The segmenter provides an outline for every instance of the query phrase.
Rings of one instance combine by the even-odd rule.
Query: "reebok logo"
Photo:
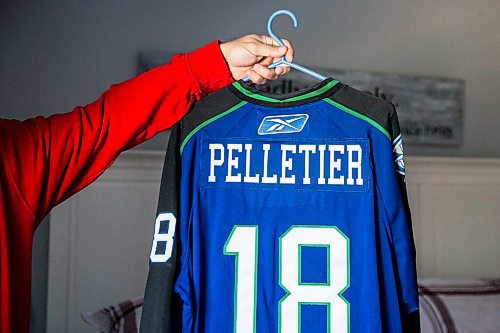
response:
[[[303,129],[309,117],[307,114],[296,114],[292,115],[267,116],[263,119],[258,129],[258,134],[261,135],[280,134],[301,132]]]

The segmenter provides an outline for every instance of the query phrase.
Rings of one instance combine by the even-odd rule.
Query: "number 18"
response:
[[[349,286],[349,240],[336,226],[292,226],[279,238],[279,282],[286,294],[279,302],[279,332],[291,333],[300,331],[300,310],[301,304],[315,304],[326,305],[328,309],[327,331],[331,333],[349,332],[349,302],[341,295]],[[235,255],[234,328],[234,333],[254,333],[256,329],[257,275],[258,249],[258,226],[235,226],[224,245],[224,255]],[[327,248],[328,267],[327,282],[322,284],[306,284],[301,282],[299,277],[300,269],[300,248],[306,246],[323,246]]]

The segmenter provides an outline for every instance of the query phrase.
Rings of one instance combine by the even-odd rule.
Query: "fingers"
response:
[[[267,57],[263,59],[258,63],[260,64],[267,67],[273,63],[274,63],[281,60],[281,58],[275,58]],[[279,66],[274,69],[277,75],[279,76],[290,72],[290,67],[288,66]]]
[[[295,52],[293,47],[290,41],[286,39],[282,38],[281,41],[283,42],[287,49],[285,55],[284,53],[286,61],[292,62],[293,60],[294,52]],[[265,35],[252,35],[252,38],[256,39],[267,45],[272,45],[276,46],[279,44],[274,39],[269,36]],[[279,57],[283,56],[283,54],[280,54]]]
[[[293,61],[294,53],[294,49],[290,42],[288,40],[284,39],[282,39],[283,42],[287,48],[286,55],[285,53],[285,58],[288,62],[292,62]]]
[[[284,54],[286,61],[293,62],[294,51],[293,47],[290,42],[286,39],[281,39],[287,48],[287,52]],[[269,36],[265,35],[253,35],[252,38],[260,41],[266,44],[278,45],[274,39]],[[274,63],[282,59],[283,53],[280,57],[276,57],[272,58],[268,57],[263,58],[259,63],[265,66],[269,66],[272,63]],[[290,72],[290,67],[286,66],[280,66],[276,67],[275,71],[278,76],[286,74]]]
[[[271,37],[264,35],[248,35],[244,37],[247,51],[249,51],[255,58],[253,67],[247,73],[248,78],[253,82],[259,84],[263,84],[268,80],[272,80],[276,79],[280,76],[290,72],[290,67],[286,66],[280,66],[272,69],[266,68],[271,64],[280,60],[283,55],[288,62],[293,62],[294,50],[290,42],[285,39],[281,39],[286,46],[278,46],[278,43]]]
[[[286,47],[282,46],[278,46],[270,45],[259,43],[253,43],[249,45],[249,50],[257,57],[280,57],[286,53],[287,49]]]
[[[289,67],[279,66],[275,68],[270,69],[265,66],[261,64],[256,64],[248,73],[248,78],[253,82],[258,84],[262,84],[267,82],[267,80],[275,80],[280,76],[284,74],[289,72]]]
[[[287,48],[287,50],[284,56],[287,61],[292,62],[294,55],[294,49],[291,43],[286,39],[281,39]],[[278,45],[274,39],[269,36],[265,35],[253,35],[252,37],[259,40],[263,43],[267,44]],[[283,54],[279,57],[275,57],[272,59],[269,57],[264,58],[259,62],[263,65],[267,66],[280,60]],[[290,67],[286,66],[280,66],[276,68],[276,73],[278,76],[286,74],[290,72]]]
[[[281,59],[282,58],[275,58],[269,57],[265,57],[258,63],[266,67],[277,61]]]
[[[248,78],[253,82],[257,84],[264,84],[266,81],[266,79],[261,76],[254,71],[253,70],[249,70],[248,73]]]
[[[273,80],[278,78],[278,76],[275,71],[275,69],[270,69],[260,64],[257,64],[253,66],[252,70],[262,77],[267,80]]]
[[[285,74],[289,72],[290,71],[290,67],[286,66],[279,66],[275,68],[275,71],[278,76],[284,75]]]

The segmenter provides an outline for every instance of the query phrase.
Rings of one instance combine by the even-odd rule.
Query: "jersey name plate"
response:
[[[200,186],[205,187],[248,188],[264,189],[285,188],[305,190],[314,190],[360,192],[368,191],[369,179],[369,145],[367,139],[285,139],[270,139],[252,140],[237,138],[223,138],[219,139],[202,140],[201,146],[200,173]]]

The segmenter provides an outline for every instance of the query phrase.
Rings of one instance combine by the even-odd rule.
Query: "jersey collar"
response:
[[[242,100],[255,104],[274,107],[286,107],[310,103],[330,96],[340,89],[342,85],[340,82],[332,78],[328,78],[310,87],[294,92],[283,94],[275,94],[260,90],[254,84],[243,82],[241,79],[228,86],[229,90]]]

